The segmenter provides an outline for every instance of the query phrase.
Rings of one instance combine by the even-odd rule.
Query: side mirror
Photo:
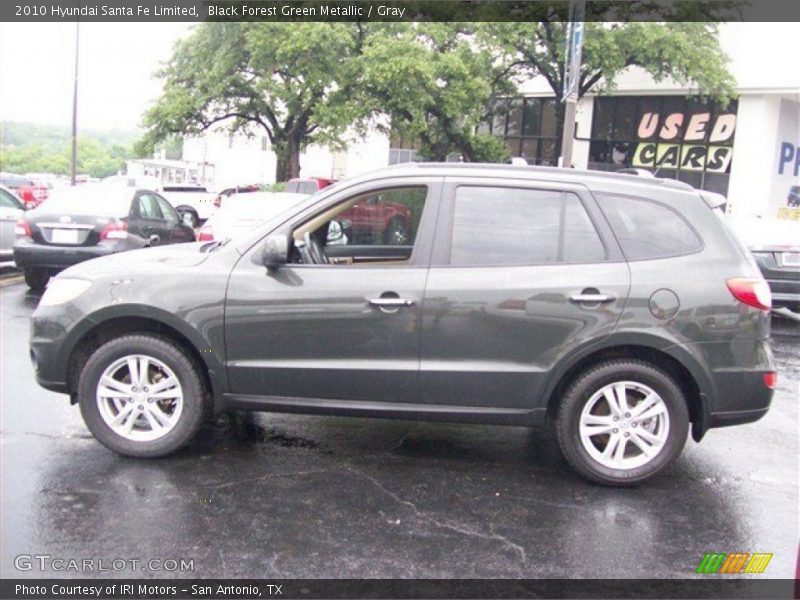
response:
[[[266,239],[264,243],[263,254],[263,264],[269,268],[275,268],[288,262],[289,246],[289,238],[284,234],[271,234]]]

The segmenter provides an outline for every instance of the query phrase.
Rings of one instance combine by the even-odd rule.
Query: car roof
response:
[[[681,190],[695,190],[688,184],[674,179],[642,177],[636,174],[577,169],[569,169],[560,167],[528,166],[493,163],[444,163],[410,162],[395,165],[370,172],[362,176],[348,179],[348,183],[362,178],[366,180],[394,175],[404,175],[413,174],[443,176],[472,176],[501,177],[506,176],[518,179],[527,179],[547,181],[558,180],[567,182],[586,183],[593,181],[612,181],[623,184],[636,185],[644,185]]]

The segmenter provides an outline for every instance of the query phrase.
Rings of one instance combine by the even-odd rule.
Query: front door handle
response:
[[[570,296],[570,301],[578,303],[605,303],[613,301],[616,297],[609,295],[603,294],[595,290],[584,290],[583,292]]]
[[[369,304],[382,308],[397,308],[407,306],[411,306],[415,303],[413,299],[409,299],[396,297],[381,297],[377,298],[368,299]]]

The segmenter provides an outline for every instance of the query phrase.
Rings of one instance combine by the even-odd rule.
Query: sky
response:
[[[138,129],[144,111],[160,92],[162,83],[152,76],[161,63],[169,58],[174,42],[190,32],[190,23],[80,23],[78,126],[90,129]],[[71,124],[76,23],[0,23],[0,119],[60,125]]]
[[[175,40],[190,34],[191,23],[82,23],[80,31],[80,54],[78,120],[79,128],[132,130],[139,127],[143,113],[160,92],[162,83],[153,76],[160,63],[168,59]],[[0,23],[0,118],[46,124],[69,125],[71,121],[75,33],[76,23]],[[781,81],[800,87],[800,71],[797,67],[795,42],[800,34],[800,25],[796,23],[736,23],[723,26],[723,41],[742,85],[751,89]]]

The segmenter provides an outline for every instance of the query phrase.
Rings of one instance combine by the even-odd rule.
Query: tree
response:
[[[373,100],[373,113],[389,115],[392,130],[405,136],[411,136],[420,142],[419,154],[425,159],[442,161],[451,153],[458,152],[465,161],[501,161],[509,155],[504,142],[496,137],[476,133],[477,127],[486,116],[486,109],[493,105],[498,94],[511,92],[508,79],[499,77],[490,48],[478,46],[469,26],[464,24],[426,23],[397,28],[388,35],[374,36],[367,41],[364,51],[364,76],[365,94]]]
[[[282,181],[299,175],[299,153],[306,145],[317,143],[342,147],[341,135],[350,126],[361,121],[367,112],[363,102],[358,101],[359,60],[366,33],[364,23],[202,23],[192,35],[178,43],[168,64],[158,73],[165,81],[162,95],[145,115],[146,138],[138,147],[139,151],[173,134],[198,134],[219,123],[227,122],[229,131],[252,131],[253,126],[266,133],[277,156],[276,179]]]
[[[617,76],[628,67],[637,66],[643,68],[658,82],[670,77],[681,84],[695,87],[698,95],[725,103],[733,97],[735,83],[727,68],[728,59],[720,47],[718,36],[718,25],[713,22],[615,22],[586,22],[585,26],[582,64],[579,81],[579,96],[612,90],[615,86]],[[561,97],[563,85],[566,24],[561,22],[542,22],[538,23],[507,23],[487,24],[481,30],[481,36],[485,43],[496,44],[504,54],[505,75],[513,80],[540,75],[545,78],[557,98]],[[556,113],[559,144],[564,121],[564,104],[558,101]]]

